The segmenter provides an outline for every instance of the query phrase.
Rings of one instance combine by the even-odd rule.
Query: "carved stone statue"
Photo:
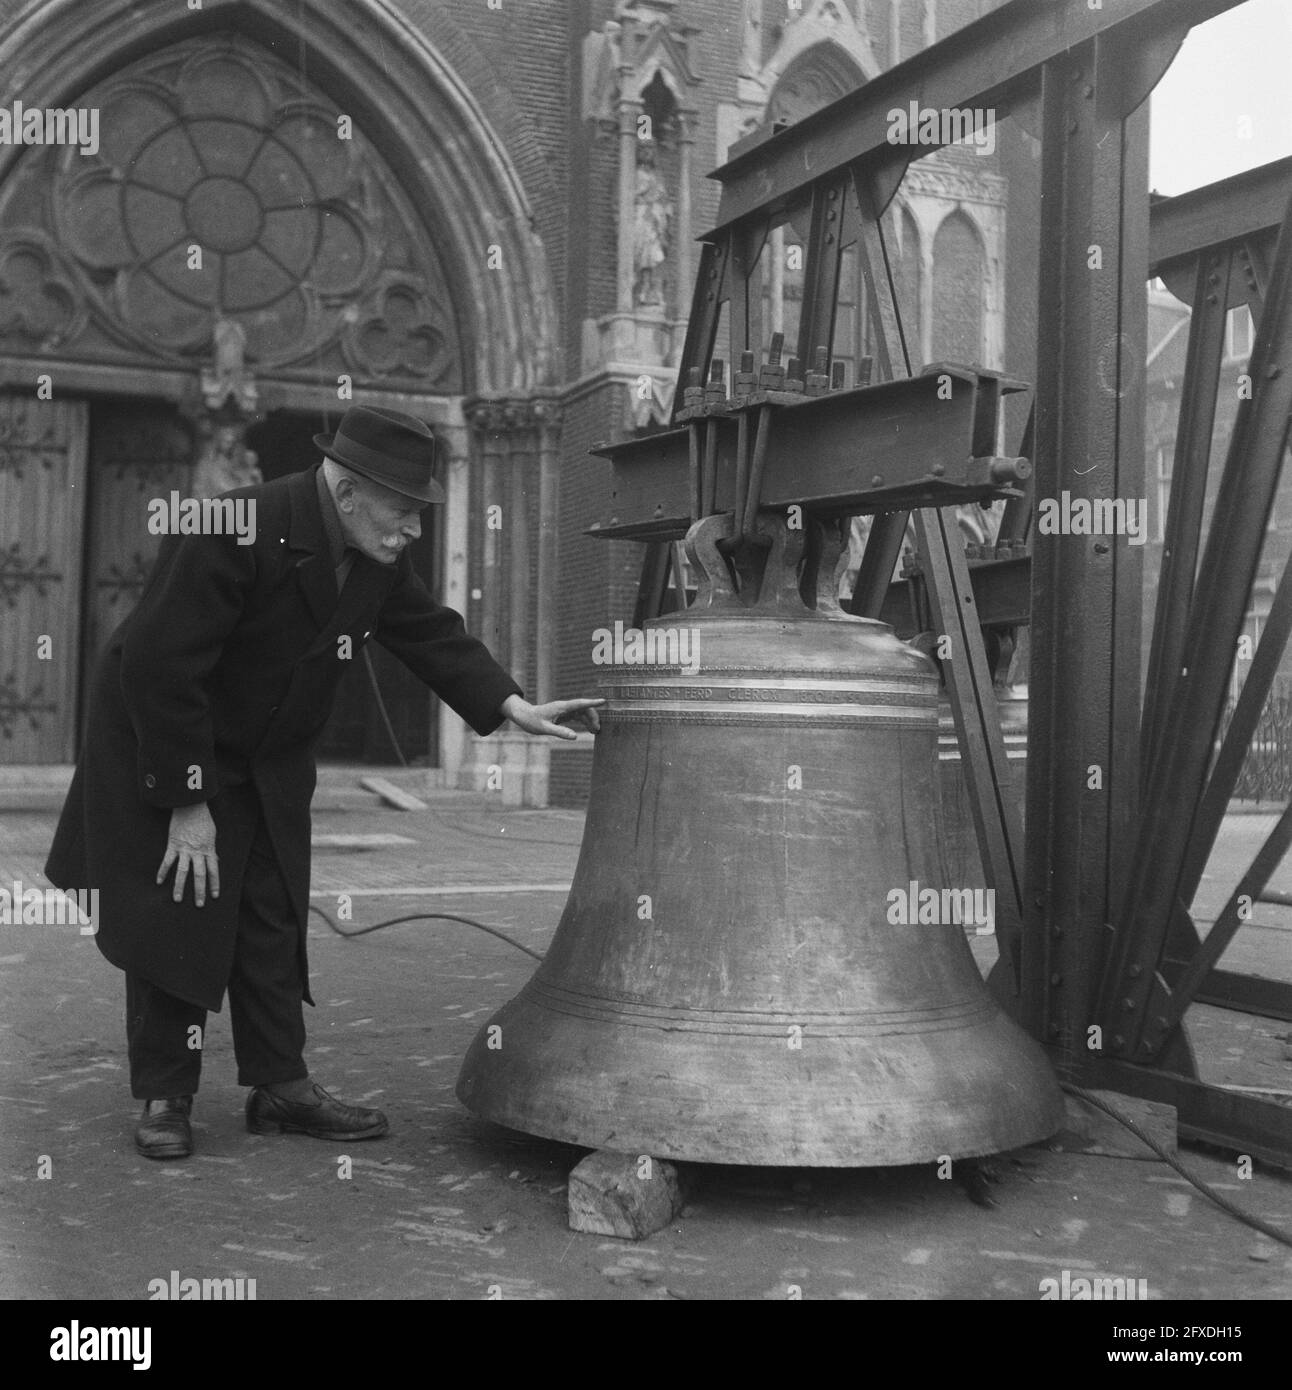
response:
[[[254,412],[257,399],[255,382],[245,363],[246,332],[238,321],[220,315],[216,317],[212,332],[214,352],[214,367],[203,367],[201,371],[201,385],[204,401],[209,409],[218,411],[231,397],[241,411],[249,414]]]
[[[249,485],[263,481],[256,453],[244,447],[244,426],[231,423],[220,423],[209,429],[194,470],[192,493],[197,498],[214,497],[230,489]]]
[[[762,68],[762,0],[745,0],[744,9],[744,28],[741,63],[741,75],[746,76],[755,76]]]
[[[648,143],[643,143],[639,149],[637,163],[633,248],[634,262],[634,305],[641,307],[664,306],[662,267],[668,256],[675,205],[656,166],[654,148]]]

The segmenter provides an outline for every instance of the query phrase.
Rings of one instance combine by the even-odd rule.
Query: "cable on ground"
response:
[[[1292,1235],[1277,1228],[1239,1207],[1207,1183],[1189,1171],[1171,1154],[1134,1122],[1086,1089],[1065,1082],[1060,1084],[1064,1090],[1107,1114],[1128,1129],[1158,1156],[1199,1191],[1231,1216],[1285,1246],[1292,1246]]]
[[[1138,1125],[1088,1090],[1070,1083],[1061,1082],[1061,1089],[1107,1114],[1127,1129],[1200,1192],[1229,1215],[1283,1245],[1292,1247],[1292,1236],[1236,1205],[1205,1181],[1192,1173]],[[324,909],[311,904],[308,911],[321,916],[334,933],[345,938],[359,937],[389,927],[413,921],[435,920],[452,921],[473,927],[499,939],[541,962],[543,957],[501,930],[465,916],[445,913],[417,913],[384,920],[373,925],[349,931],[342,929]]]

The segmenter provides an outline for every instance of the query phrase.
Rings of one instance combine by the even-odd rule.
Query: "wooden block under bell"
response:
[[[568,1189],[569,1225],[572,1230],[639,1240],[663,1228],[681,1211],[682,1199],[678,1170],[673,1164],[645,1155],[638,1156],[598,1150],[580,1162],[570,1173]]]

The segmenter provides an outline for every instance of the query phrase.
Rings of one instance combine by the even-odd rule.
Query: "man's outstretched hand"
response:
[[[187,878],[191,867],[193,878],[194,902],[197,907],[204,906],[208,881],[213,899],[219,897],[219,872],[216,851],[216,826],[206,803],[200,802],[193,805],[172,809],[167,847],[156,878],[158,884],[163,883],[172,865],[176,865],[173,899],[178,903],[182,901]]]
[[[515,725],[528,733],[538,735],[551,735],[565,739],[575,739],[577,735],[574,726],[596,733],[600,727],[596,707],[605,704],[604,699],[580,698],[554,701],[535,706],[514,693],[501,704],[501,712]]]

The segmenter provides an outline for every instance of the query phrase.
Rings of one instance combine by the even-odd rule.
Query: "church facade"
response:
[[[662,426],[671,412],[700,236],[715,218],[719,187],[705,175],[766,121],[793,121],[994,7],[982,0],[308,0],[101,0],[93,6],[0,0],[0,63],[10,115],[0,160],[0,761],[65,765],[76,758],[84,692],[97,654],[136,598],[159,541],[146,524],[157,499],[196,497],[312,465],[314,433],[330,430],[349,403],[385,404],[423,416],[437,432],[446,505],[428,510],[414,559],[433,594],[459,611],[535,700],[596,693],[595,632],[632,617],[642,559],[637,547],[585,535],[604,512],[607,467],[590,448]],[[1008,303],[1031,303],[1037,254],[1023,195],[1034,197],[1035,151],[1026,130],[1005,122],[993,151],[957,146],[915,161],[889,214],[913,359],[977,362],[1028,376],[1034,348],[1026,324],[1005,326]],[[509,802],[577,804],[585,790],[590,750],[499,734],[480,741],[380,649],[349,675],[321,754],[356,762],[422,761],[445,786],[500,786]],[[766,327],[792,333],[802,281],[802,230],[787,222],[767,238]],[[856,377],[868,352],[865,309],[853,287],[841,304],[832,352]]]

